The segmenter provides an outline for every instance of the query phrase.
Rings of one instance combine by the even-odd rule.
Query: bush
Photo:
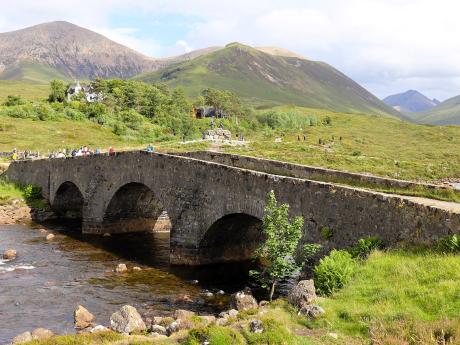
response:
[[[22,105],[26,103],[24,100],[22,100],[20,96],[10,95],[8,95],[6,101],[2,104],[6,106],[11,106]]]
[[[359,239],[357,245],[350,249],[350,254],[351,254],[353,258],[365,258],[374,250],[381,249],[383,248],[383,244],[382,240],[377,237],[370,237],[363,239]]]
[[[81,112],[78,110],[71,108],[66,108],[64,111],[64,116],[72,120],[77,121],[82,121],[85,119],[85,115]]]
[[[331,228],[327,227],[323,227],[321,230],[321,235],[323,239],[327,240],[332,238],[333,236],[333,230]]]
[[[448,254],[449,253],[456,253],[460,252],[460,238],[458,235],[454,234],[455,235],[450,235],[440,239],[437,243],[436,245],[436,249],[442,253]]]
[[[216,345],[239,344],[245,344],[243,336],[233,329],[219,326],[211,326],[211,327],[200,329],[194,329],[190,331],[187,338],[183,344],[190,345],[197,345],[205,343]]]
[[[125,135],[127,132],[127,128],[125,124],[120,122],[116,122],[113,127],[113,133],[119,136]]]
[[[314,280],[316,288],[319,294],[325,296],[329,296],[340,289],[350,281],[356,269],[357,265],[356,261],[354,260],[349,252],[342,250],[332,250],[329,255],[320,260],[319,264],[314,268]]]
[[[23,187],[23,194],[24,198],[28,201],[32,201],[42,199],[42,191],[41,187],[29,184]]]

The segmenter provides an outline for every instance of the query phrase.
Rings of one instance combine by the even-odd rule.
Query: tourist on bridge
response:
[[[146,149],[147,152],[152,153],[154,152],[154,148],[152,144],[151,143],[149,144],[148,145]]]

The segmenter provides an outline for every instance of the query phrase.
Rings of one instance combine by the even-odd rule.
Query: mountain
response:
[[[460,125],[460,95],[446,100],[435,107],[427,111],[420,113],[416,113],[415,121],[422,123],[440,125]]]
[[[155,72],[145,73],[134,78],[148,82],[162,82],[174,86],[182,86],[189,95],[194,96],[198,95],[202,89],[210,87],[230,90],[257,105],[267,106],[281,104],[293,104],[315,108],[324,108],[336,111],[401,116],[397,111],[388,106],[351,79],[326,63],[308,60],[279,48],[254,48],[238,43],[232,43],[223,48],[195,58],[189,61],[185,61],[168,66]]]
[[[430,99],[419,92],[415,90],[409,90],[405,92],[393,95],[386,97],[383,101],[388,105],[403,113],[407,113],[418,112],[426,111],[438,105],[440,102],[435,99]]]

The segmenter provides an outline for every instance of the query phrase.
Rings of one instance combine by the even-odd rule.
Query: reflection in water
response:
[[[117,308],[125,304],[131,304],[143,313],[164,312],[179,308],[189,309],[202,313],[216,313],[228,307],[228,294],[243,287],[247,281],[248,265],[241,264],[200,267],[175,267],[169,265],[169,233],[141,234],[142,233],[120,235],[108,237],[92,236],[84,236],[68,228],[56,228],[56,239],[46,242],[42,233],[24,226],[0,226],[0,252],[10,247],[18,250],[18,259],[7,262],[0,260],[0,345],[9,342],[14,335],[39,327],[49,328],[58,333],[73,333],[73,311],[78,304],[82,304],[95,314],[97,323],[107,324],[110,316]],[[114,267],[121,262],[126,263],[128,267],[141,266],[143,271],[120,274],[113,273]],[[188,294],[193,302],[182,304],[177,298],[182,294]],[[227,294],[223,296],[215,293],[219,290],[224,290]],[[211,297],[204,293],[209,290],[215,294]],[[194,284],[193,280],[198,280],[199,284]]]

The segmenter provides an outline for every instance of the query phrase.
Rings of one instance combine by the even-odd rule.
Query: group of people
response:
[[[86,156],[99,155],[103,154],[103,153],[100,148],[97,148],[93,150],[89,148],[86,146],[82,146],[78,149],[62,149],[56,152],[52,152],[49,156],[49,158],[56,158],[75,157]],[[106,152],[110,155],[114,155],[115,153],[114,147],[110,146]]]
[[[32,152],[28,150],[23,150],[25,151],[20,152],[15,148],[14,148],[11,153],[11,158],[12,160],[31,159],[39,158],[40,157],[40,153],[38,152]]]

